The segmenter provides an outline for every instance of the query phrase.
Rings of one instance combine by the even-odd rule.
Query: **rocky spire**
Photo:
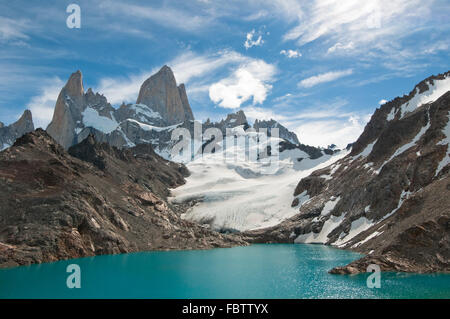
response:
[[[72,97],[80,97],[84,95],[84,91],[82,78],[82,74],[80,70],[75,71],[77,72],[72,73],[69,79],[64,88],[66,92],[66,94]]]
[[[32,114],[30,110],[25,110],[23,114],[18,121],[11,125],[11,129],[12,127],[20,136],[24,134],[34,130],[34,126],[32,118]]]
[[[81,113],[84,108],[84,91],[81,72],[79,70],[72,74],[60,93],[57,100],[52,120],[47,128],[47,132],[61,145],[66,149],[73,144],[75,136],[75,130],[76,121],[81,121],[82,118]]]
[[[154,111],[158,112],[169,125],[175,124],[194,119],[191,108],[189,104],[184,85],[177,86],[174,74],[170,68],[165,64],[159,71],[144,82],[141,87],[137,101],[137,104],[143,104],[149,106]]]

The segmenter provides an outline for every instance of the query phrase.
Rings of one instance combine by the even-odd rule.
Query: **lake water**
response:
[[[358,254],[319,245],[304,245],[274,244],[231,248],[195,251],[147,252],[119,255],[91,257],[38,265],[26,266],[0,270],[0,298],[383,298],[450,298],[450,275],[441,274],[431,275],[383,273],[381,277],[381,289],[369,289],[365,283],[369,274],[352,275],[331,275],[326,272],[336,266],[346,264],[358,258]],[[66,285],[66,279],[70,274],[65,272],[68,264],[78,264],[81,269],[81,289],[69,289]]]

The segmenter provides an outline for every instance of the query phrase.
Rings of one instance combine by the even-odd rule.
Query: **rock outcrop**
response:
[[[25,134],[34,130],[34,126],[32,118],[32,114],[30,110],[25,110],[21,117],[15,122],[8,126],[6,126],[0,121],[0,151],[12,145],[15,141],[18,138]]]
[[[348,265],[333,269],[331,273],[352,273],[365,272],[368,265],[372,263],[379,265],[383,271],[434,272],[450,272],[450,164],[450,72],[426,79],[418,84],[409,95],[395,99],[377,109],[359,139],[354,143],[351,151],[347,156],[328,167],[316,171],[299,182],[295,191],[292,205],[298,207],[299,214],[272,228],[248,233],[249,237],[258,242],[320,243],[353,250],[366,254],[363,258]]]
[[[91,134],[81,143],[71,147],[68,152],[44,131],[39,129],[19,138],[13,146],[0,153],[0,250],[0,267],[7,267],[104,254],[111,254],[150,250],[185,249],[200,249],[216,247],[227,247],[247,244],[237,236],[222,235],[181,219],[166,199],[170,189],[183,184],[187,171],[183,165],[169,162],[158,156],[149,144],[121,150],[104,143],[98,143]]]

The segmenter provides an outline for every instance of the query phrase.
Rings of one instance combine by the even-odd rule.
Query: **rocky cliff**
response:
[[[426,79],[418,84],[409,95],[397,98],[377,109],[359,139],[354,143],[350,154],[328,167],[316,171],[300,181],[295,190],[292,206],[298,207],[300,213],[275,227],[248,233],[251,239],[258,242],[320,243],[353,250],[366,254],[365,257],[346,266],[333,269],[331,273],[350,273],[365,272],[368,265],[372,263],[379,265],[383,271],[398,271],[421,272],[450,271],[450,163],[449,139],[450,135],[450,72]]]
[[[0,122],[0,151],[10,146],[14,143],[16,139],[20,137],[24,134],[30,132],[34,130],[34,128],[31,111],[25,110],[23,114],[18,121],[15,122],[8,126],[5,126],[4,123]]]
[[[232,237],[219,234],[182,219],[166,201],[170,189],[183,184],[187,171],[183,165],[166,161],[153,152],[151,145],[140,145],[124,150],[100,143],[91,135],[79,144],[70,148],[68,152],[44,131],[39,129],[20,137],[13,146],[0,153],[0,250],[0,267],[6,267],[88,256],[150,250],[183,249],[199,249],[247,244],[236,236]]]

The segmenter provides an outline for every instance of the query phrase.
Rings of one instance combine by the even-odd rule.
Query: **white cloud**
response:
[[[99,84],[95,89],[95,91],[101,92],[107,99],[109,103],[114,104],[119,104],[123,102],[135,102],[141,85],[153,72],[158,70],[154,70],[152,71],[146,72],[136,75],[131,75],[127,77],[116,77],[114,78],[108,77],[100,79]]]
[[[328,54],[333,53],[337,51],[346,51],[354,49],[355,47],[353,42],[349,42],[348,44],[343,44],[339,42],[329,48],[327,52]]]
[[[262,39],[262,35],[258,33],[258,35],[254,29],[251,32],[247,33],[246,37],[246,41],[244,42],[244,46],[247,50],[248,49],[254,46],[261,46],[264,42]],[[255,35],[257,38],[254,40]]]
[[[220,51],[217,53],[206,55],[198,55],[192,52],[184,53],[167,64],[172,67],[172,68],[178,82],[181,83],[187,83],[193,78],[200,77],[227,65],[248,61],[248,58],[234,51]]]
[[[379,105],[382,105],[388,102],[387,100],[383,99],[379,101]]]
[[[47,81],[44,81],[44,85],[39,95],[32,97],[29,103],[27,104],[27,108],[31,110],[35,127],[36,128],[40,127],[46,129],[51,120],[53,116],[54,109],[58,95],[64,85],[64,83],[60,78],[56,77]]]
[[[223,79],[218,82],[213,84],[209,89],[209,95],[211,100],[222,107],[227,108],[238,108],[245,102],[251,99],[253,100],[253,105],[263,103],[272,87],[269,83],[272,81],[276,72],[276,67],[261,60],[253,60],[253,61],[243,64],[228,77]]]
[[[351,68],[346,70],[339,71],[335,71],[324,73],[307,78],[301,81],[297,84],[301,87],[308,88],[324,83],[333,81],[339,78],[350,75],[354,72]]]
[[[280,51],[280,54],[287,56],[289,58],[298,58],[302,56],[302,54],[297,50],[291,50],[293,49],[285,50],[284,49]]]

